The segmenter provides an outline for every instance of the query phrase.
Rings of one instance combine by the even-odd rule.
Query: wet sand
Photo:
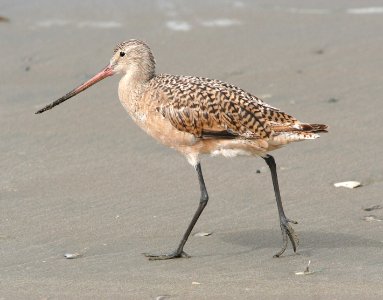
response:
[[[380,298],[383,294],[383,222],[363,220],[367,216],[383,217],[383,210],[363,211],[368,206],[382,205],[383,174],[380,155],[382,146],[383,42],[383,9],[374,1],[259,1],[204,1],[179,3],[174,1],[86,1],[79,3],[72,1],[9,1],[0,5],[0,15],[6,19],[0,22],[1,47],[0,100],[0,299],[154,299],[162,295],[166,299],[321,299]],[[227,159],[206,157],[202,163],[210,201],[193,232],[213,232],[207,237],[191,236],[185,248],[191,259],[150,262],[140,253],[170,251],[176,246],[198,204],[199,192],[196,173],[179,154],[158,144],[133,124],[118,101],[117,90],[118,78],[110,78],[78,96],[42,115],[34,115],[36,110],[56,99],[107,65],[115,43],[132,38],[147,40],[155,55],[159,72],[217,78],[237,85],[304,121],[326,123],[331,131],[317,140],[294,144],[273,153],[279,167],[280,186],[287,216],[300,222],[294,227],[300,238],[298,253],[294,255],[290,246],[281,259],[271,258],[282,244],[270,175],[263,160],[252,158]],[[356,179],[364,185],[354,190],[335,188],[332,183]],[[300,276],[294,273],[305,270],[308,260],[313,274]],[[71,260],[64,258],[64,253],[81,253],[81,257]]]

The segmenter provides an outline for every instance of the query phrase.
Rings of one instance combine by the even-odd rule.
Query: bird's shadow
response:
[[[341,248],[370,247],[383,249],[383,243],[379,241],[362,237],[355,235],[343,233],[339,233],[319,231],[304,231],[302,232],[298,232],[300,243],[300,247],[308,247],[314,249],[319,249],[323,248],[332,249]],[[253,230],[246,230],[221,234],[221,240],[228,243],[249,247],[253,249],[276,248],[280,246],[282,242],[281,232],[275,230],[259,229]]]

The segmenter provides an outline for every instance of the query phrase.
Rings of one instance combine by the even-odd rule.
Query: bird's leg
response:
[[[200,163],[198,162],[195,168],[197,172],[198,176],[201,194],[200,199],[199,205],[186,231],[179,245],[175,251],[169,254],[156,255],[150,254],[145,253],[144,255],[150,259],[148,260],[162,260],[176,258],[187,257],[191,257],[182,250],[191,232],[202,212],[207,204],[208,200],[208,195],[203,177]]]
[[[289,219],[285,216],[280,194],[278,181],[277,174],[276,166],[274,158],[270,155],[266,155],[264,158],[270,169],[271,173],[274,190],[278,209],[279,216],[283,239],[283,244],[282,248],[279,252],[274,255],[274,257],[278,257],[284,253],[287,247],[288,239],[289,238],[292,244],[294,252],[296,252],[296,248],[299,243],[299,240],[292,227],[289,223],[297,224],[297,222]]]

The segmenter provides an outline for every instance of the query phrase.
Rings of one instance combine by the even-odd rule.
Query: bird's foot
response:
[[[283,239],[283,244],[282,248],[279,252],[274,255],[274,257],[280,257],[285,251],[287,247],[288,242],[288,238],[290,239],[294,252],[296,252],[296,249],[299,244],[299,240],[298,237],[293,228],[289,223],[298,224],[298,222],[289,219],[284,217],[282,217],[280,221],[280,223]]]
[[[156,255],[154,254],[144,253],[145,257],[148,257],[149,260],[164,260],[178,258],[190,258],[190,256],[186,253],[183,251],[174,251],[174,252],[167,254],[160,254]]]

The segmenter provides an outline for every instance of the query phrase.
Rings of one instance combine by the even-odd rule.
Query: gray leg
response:
[[[168,254],[163,254],[157,255],[149,254],[145,253],[144,255],[150,259],[148,260],[162,260],[176,258],[187,257],[191,257],[183,251],[183,248],[190,235],[191,232],[202,212],[207,204],[208,200],[208,195],[204,181],[203,177],[200,163],[198,163],[195,168],[197,172],[200,188],[201,193],[199,205],[179,245],[176,250]]]
[[[271,173],[274,190],[278,209],[279,216],[283,239],[283,244],[282,248],[279,252],[274,255],[274,257],[278,257],[284,253],[287,247],[288,239],[289,238],[292,244],[294,252],[296,252],[296,248],[299,243],[298,238],[293,229],[289,223],[297,224],[297,222],[289,219],[285,216],[284,210],[282,204],[279,188],[276,166],[275,161],[273,157],[268,155],[263,157],[270,169]]]

